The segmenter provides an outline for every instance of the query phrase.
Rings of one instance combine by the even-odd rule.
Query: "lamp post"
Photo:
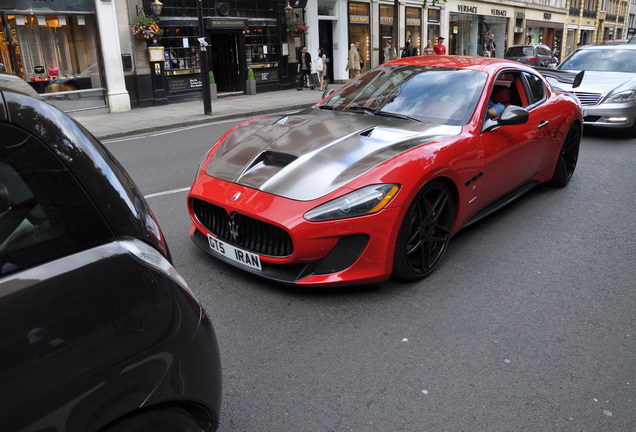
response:
[[[207,115],[211,115],[212,113],[211,98],[210,87],[207,83],[209,78],[209,68],[207,54],[207,43],[205,39],[202,4],[202,0],[197,0],[197,6],[199,34],[200,53],[199,55],[202,83],[204,114]]]

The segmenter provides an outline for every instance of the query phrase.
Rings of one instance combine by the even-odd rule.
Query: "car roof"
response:
[[[578,48],[578,50],[623,50],[627,49],[636,50],[636,44],[601,44],[597,45],[584,45]]]
[[[549,49],[550,49],[547,45],[543,44],[522,44],[520,45],[512,45],[508,48],[521,47],[543,47]]]
[[[27,83],[17,76],[5,73],[0,73],[0,91],[10,91],[22,94],[36,98],[42,99],[40,95]]]

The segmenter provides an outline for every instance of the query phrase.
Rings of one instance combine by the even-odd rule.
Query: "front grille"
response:
[[[596,105],[600,100],[602,96],[602,93],[577,92],[574,92],[576,96],[577,96],[581,103],[581,105]]]
[[[198,199],[192,198],[192,209],[197,218],[205,228],[220,239],[239,247],[258,254],[276,257],[289,257],[293,251],[293,245],[290,235],[284,230],[275,226],[239,213],[234,213],[230,216],[223,208]]]

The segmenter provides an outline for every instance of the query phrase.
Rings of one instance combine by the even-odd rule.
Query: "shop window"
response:
[[[266,82],[279,81],[279,74],[278,69],[280,57],[280,46],[277,26],[274,24],[271,26],[253,26],[248,28],[245,33],[246,49],[246,62],[248,66],[252,68],[257,82]]]
[[[165,32],[161,40],[164,50],[164,70],[167,76],[179,75],[195,73],[200,73],[199,51],[198,30],[196,27],[164,27]]]
[[[15,61],[13,65],[22,78],[28,82],[39,93],[76,92],[68,95],[68,99],[75,100],[81,98],[77,90],[101,89],[102,85],[96,40],[94,36],[96,32],[94,16],[86,15],[77,16],[67,15],[7,15],[15,49]]]
[[[349,40],[350,44],[348,50],[350,49],[352,44],[356,41],[360,41],[359,53],[364,65],[362,72],[368,70],[371,65],[369,64],[370,56],[370,30],[369,26],[370,22],[370,5],[361,3],[349,3]]]
[[[441,12],[440,9],[428,9],[428,22],[431,23],[439,23],[440,21]]]
[[[421,30],[421,8],[413,8],[407,7],[405,11],[406,26],[405,27],[406,33],[405,40],[410,42],[413,56],[422,55],[421,45],[422,41]]]

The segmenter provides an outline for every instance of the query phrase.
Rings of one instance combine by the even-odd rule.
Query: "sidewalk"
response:
[[[250,96],[241,95],[222,97],[212,101],[212,115],[205,115],[202,100],[142,108],[136,108],[128,112],[118,113],[93,113],[85,111],[68,114],[75,119],[101,140],[169,129],[192,125],[215,122],[226,119],[252,117],[281,111],[296,110],[308,107],[321,100],[322,93],[318,89],[312,90],[307,88],[300,92],[295,89],[270,92]]]

